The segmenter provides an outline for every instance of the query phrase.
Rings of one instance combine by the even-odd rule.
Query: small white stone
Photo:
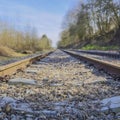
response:
[[[38,72],[38,70],[34,69],[26,69],[25,72],[30,73],[37,74]]]

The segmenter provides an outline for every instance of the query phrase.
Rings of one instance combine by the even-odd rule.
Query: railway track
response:
[[[74,51],[81,54],[82,55],[83,53],[84,56],[88,56],[89,58],[89,56],[96,59],[102,60],[108,62],[112,62],[110,63],[117,64],[119,67],[120,65],[120,52],[116,51],[105,51],[91,50],[90,51],[84,50],[72,50]]]
[[[39,60],[45,57],[51,53],[53,52],[48,52],[48,53],[37,55],[24,59],[19,61],[15,62],[2,66],[0,66],[0,77],[5,77],[3,76],[14,74],[18,69],[22,69],[26,67],[34,62],[39,59]]]
[[[119,120],[120,116],[120,108],[119,104],[120,100],[119,95],[120,97],[120,82],[114,81],[114,77],[110,75],[105,72],[95,68],[95,67],[88,64],[75,58],[64,52],[60,50],[56,50],[56,51],[48,55],[44,58],[33,63],[29,65],[26,69],[18,71],[14,74],[13,74],[3,82],[1,80],[0,95],[0,119],[3,120]],[[112,100],[116,100],[113,102]]]
[[[109,60],[107,60],[108,58],[105,59],[104,57],[90,55],[88,54],[83,54],[83,51],[82,54],[77,51],[64,51],[67,53],[71,55],[80,59],[81,60],[85,61],[98,67],[98,69],[103,69],[109,73],[113,75],[115,76],[113,77],[120,77],[120,65],[120,60],[118,60],[119,62],[117,63],[116,64],[116,60],[112,59],[111,61],[109,57]],[[95,52],[94,54],[96,54]]]
[[[74,51],[82,53],[90,54],[95,55],[106,56],[107,57],[116,59],[120,59],[120,52],[116,51],[105,51],[91,50],[74,50]]]

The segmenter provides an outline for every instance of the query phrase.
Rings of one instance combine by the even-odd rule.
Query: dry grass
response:
[[[16,52],[12,49],[5,46],[1,46],[0,44],[0,56],[9,57],[19,57],[24,56],[24,54],[18,53]]]

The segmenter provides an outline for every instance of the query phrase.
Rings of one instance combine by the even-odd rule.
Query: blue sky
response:
[[[59,34],[61,30],[61,26],[64,15],[65,15],[69,8],[73,6],[78,0],[0,0],[0,20],[5,21],[15,26],[20,29],[26,28],[24,27],[28,25],[35,27],[37,29],[39,37],[40,36],[42,36],[42,34],[47,34],[47,35],[51,40],[52,38],[53,45],[54,47],[59,39]]]

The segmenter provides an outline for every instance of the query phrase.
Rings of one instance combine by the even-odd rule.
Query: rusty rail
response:
[[[18,69],[22,69],[27,67],[27,65],[29,65],[39,59],[41,59],[52,53],[53,52],[49,52],[44,54],[43,54],[35,56],[36,57],[27,58],[23,60],[8,64],[9,65],[0,66],[0,77],[4,77],[6,75],[11,75],[15,73]]]
[[[70,54],[70,55],[75,57],[83,61],[85,61],[91,63],[101,69],[101,68],[108,72],[109,73],[117,77],[120,77],[120,66],[114,65],[116,64],[111,64],[111,63],[100,60],[93,58],[87,57],[83,55],[81,55],[73,51],[64,50],[62,50],[68,54]]]

